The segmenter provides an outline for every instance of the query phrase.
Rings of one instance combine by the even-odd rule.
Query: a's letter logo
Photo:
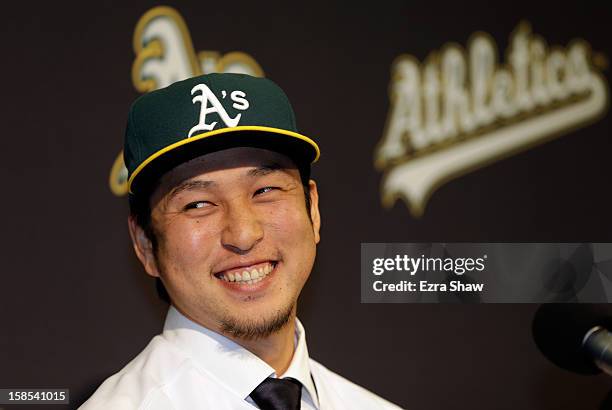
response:
[[[204,84],[197,84],[191,91],[192,96],[198,92],[202,93],[193,97],[192,102],[201,104],[199,121],[189,132],[188,137],[199,131],[208,131],[213,130],[217,123],[216,121],[210,123],[206,123],[206,115],[212,113],[216,112],[223,121],[229,127],[236,127],[240,120],[242,114],[238,114],[233,118],[231,118],[219,100],[209,88]],[[230,98],[234,101],[233,108],[243,110],[248,108],[249,104],[245,93],[241,91],[235,91],[231,93]],[[223,91],[223,99],[227,95],[226,91]]]

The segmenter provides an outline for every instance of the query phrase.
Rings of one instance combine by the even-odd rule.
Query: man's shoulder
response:
[[[141,352],[122,369],[104,381],[96,391],[80,408],[84,410],[111,409],[140,409],[149,408],[146,403],[156,402],[155,408],[171,408],[162,388],[172,382],[178,375],[188,359],[183,353],[162,337],[158,335],[154,337],[142,352]],[[156,406],[167,402],[168,406]]]
[[[393,410],[401,408],[394,404],[332,371],[315,360],[310,359],[311,370],[316,383],[317,390],[324,389],[318,394],[321,398],[332,402],[330,407],[334,408],[333,404],[341,403],[346,404],[350,403],[354,409],[378,409]],[[324,406],[324,402],[320,405]]]

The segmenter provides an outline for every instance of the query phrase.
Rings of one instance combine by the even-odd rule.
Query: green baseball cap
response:
[[[294,113],[287,97],[280,87],[268,79],[239,74],[217,73],[198,76],[174,83],[168,87],[150,92],[140,97],[132,104],[129,114],[124,146],[124,159],[128,172],[128,189],[132,195],[149,188],[166,172],[180,164],[205,154],[229,148],[246,146],[273,150],[287,155],[300,167],[308,166],[319,159],[320,151],[315,141],[299,133],[296,124]]]

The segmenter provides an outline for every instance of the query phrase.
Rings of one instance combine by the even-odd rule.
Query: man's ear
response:
[[[154,277],[158,277],[160,276],[154,253],[152,244],[141,226],[137,224],[136,219],[132,216],[128,216],[128,227],[135,252],[138,258],[143,265],[144,268],[148,274]]]
[[[315,243],[319,244],[320,240],[320,223],[321,225],[318,203],[318,193],[317,186],[315,181],[311,179],[309,182],[310,208],[310,212],[314,235],[315,237]]]

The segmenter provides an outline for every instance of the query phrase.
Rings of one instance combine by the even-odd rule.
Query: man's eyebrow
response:
[[[182,192],[190,190],[202,190],[210,188],[217,185],[216,181],[204,180],[190,180],[182,183],[173,188],[168,194],[165,201],[169,201]],[[270,174],[271,173],[280,171],[281,172],[289,173],[286,167],[278,163],[269,163],[257,167],[247,171],[246,176],[251,177],[258,177]]]
[[[216,185],[216,182],[207,180],[189,180],[191,181],[186,181],[180,184],[171,190],[167,197],[167,201],[169,201],[175,197],[175,196],[184,191],[191,190],[201,190],[209,188],[212,186]]]
[[[245,174],[250,177],[258,177],[267,175],[271,173],[279,171],[283,172],[287,172],[286,167],[278,163],[268,163],[270,164],[265,164],[252,169]]]

